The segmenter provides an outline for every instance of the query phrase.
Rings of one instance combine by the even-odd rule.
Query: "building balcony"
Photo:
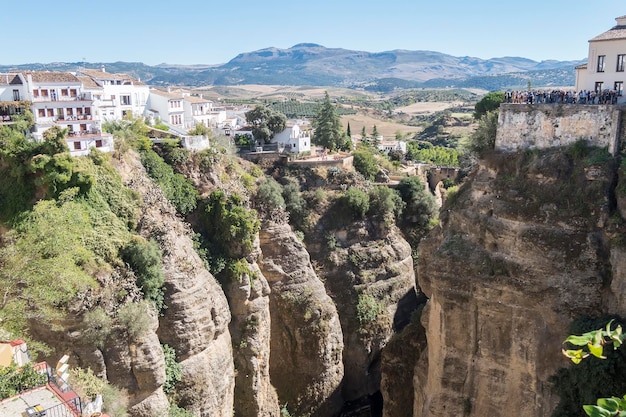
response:
[[[58,97],[47,96],[43,96],[33,97],[32,100],[33,103],[48,102],[64,102],[87,101],[93,101],[86,95],[80,95],[74,97],[66,96]]]
[[[69,123],[79,121],[91,121],[95,119],[90,115],[78,115],[76,116],[57,116],[55,119],[56,122],[63,123]]]

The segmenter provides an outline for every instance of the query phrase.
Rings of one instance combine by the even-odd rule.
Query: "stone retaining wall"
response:
[[[521,104],[501,104],[495,146],[496,150],[511,151],[523,149],[545,148],[566,146],[582,139],[595,146],[606,147],[611,154],[615,155],[618,149],[620,124],[622,108],[614,105],[580,105],[568,104],[564,105],[550,104],[529,105]]]

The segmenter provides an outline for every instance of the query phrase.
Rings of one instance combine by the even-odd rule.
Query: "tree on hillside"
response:
[[[348,149],[348,139],[342,127],[336,108],[331,102],[328,94],[326,91],[324,100],[321,105],[313,122],[314,132],[314,139],[315,143],[332,151]]]
[[[356,171],[360,173],[368,180],[374,180],[376,175],[379,170],[379,166],[374,156],[371,151],[367,148],[363,148],[353,153],[353,164]]]
[[[351,131],[350,124],[348,121],[347,127],[346,134],[348,138],[351,138]]]
[[[377,129],[377,127],[378,126],[374,125],[372,131],[372,137],[375,138],[380,135]]]
[[[486,151],[494,149],[495,145],[499,113],[494,110],[487,113],[479,120],[479,124],[476,130],[461,145],[467,152],[476,156],[481,156]]]
[[[253,109],[245,113],[246,120],[252,127],[252,133],[256,140],[267,143],[278,133],[282,132],[286,127],[286,116],[279,112],[275,111],[268,107],[264,106],[257,106]]]
[[[361,130],[361,138],[364,139],[367,137],[366,129],[364,125]]]
[[[419,176],[412,176],[401,179],[396,189],[399,193],[406,206],[403,211],[401,220],[399,224],[410,244],[416,244],[429,230],[430,221],[437,213],[437,207],[435,199]]]
[[[498,109],[500,105],[504,100],[504,92],[490,92],[483,97],[475,106],[475,111],[473,115],[475,119],[479,119],[486,114],[491,111]]]

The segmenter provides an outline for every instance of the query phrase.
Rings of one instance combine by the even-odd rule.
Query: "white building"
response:
[[[300,121],[293,122],[289,122],[284,130],[273,137],[271,143],[277,143],[280,149],[290,153],[298,154],[311,151],[311,140],[310,131],[305,129],[306,126],[304,122]]]
[[[149,93],[149,87],[138,80],[126,74],[116,74],[106,73],[104,65],[101,70],[89,69],[81,69],[77,74],[81,80],[85,80],[84,83],[85,90],[89,89],[97,115],[104,121],[111,120],[121,120],[127,113],[139,117],[144,115]],[[86,78],[80,76],[90,77],[94,84],[90,84],[88,89]]]
[[[584,90],[597,92],[607,90],[615,90],[619,96],[618,103],[624,103],[626,99],[623,95],[624,85],[626,78],[626,16],[622,16],[615,19],[617,23],[613,28],[589,40],[589,47],[588,60],[587,64],[576,67],[576,91]]]
[[[201,124],[207,127],[216,127],[219,119],[219,115],[213,112],[213,103],[211,100],[205,99],[201,96],[183,95],[184,111],[184,128],[188,130],[193,128],[196,124]]]
[[[23,99],[31,102],[31,110],[34,116],[35,124],[32,134],[34,139],[39,141],[43,140],[43,134],[46,130],[55,125],[69,129],[68,146],[72,155],[81,155],[88,154],[92,146],[104,152],[109,152],[113,150],[113,136],[101,131],[100,120],[95,114],[91,98],[83,92],[81,80],[71,73],[32,71],[17,74],[23,86]]]
[[[20,101],[24,99],[24,86],[20,77],[15,73],[0,73],[0,125],[12,123],[13,121],[12,117],[22,111],[26,103]]]
[[[378,145],[378,149],[386,154],[387,154],[391,151],[399,151],[405,154],[407,149],[406,143],[405,141],[391,140],[381,140]]]
[[[179,92],[162,91],[157,89],[151,89],[146,107],[146,113],[152,117],[157,117],[166,124],[177,128],[184,129],[185,115],[184,97],[183,93]]]

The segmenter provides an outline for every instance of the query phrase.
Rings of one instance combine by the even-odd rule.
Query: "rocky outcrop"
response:
[[[234,414],[239,417],[280,417],[280,411],[277,394],[270,381],[270,345],[271,323],[269,300],[270,289],[267,280],[263,275],[256,262],[249,263],[245,260],[241,260],[245,265],[245,271],[238,274],[228,273],[223,285],[231,308],[232,320],[230,326],[234,350],[234,359],[237,372],[235,384],[235,397]],[[258,247],[249,258],[256,259],[260,251]]]
[[[412,406],[414,402],[415,390],[411,389],[418,361],[426,346],[426,340],[424,330],[420,323],[411,323],[391,339],[382,351],[381,362],[381,380],[380,389],[384,400],[383,417],[411,416]]]
[[[173,347],[183,368],[183,379],[178,389],[182,406],[200,416],[232,416],[234,383],[234,371],[231,341],[229,330],[230,314],[226,298],[219,285],[208,271],[193,248],[191,229],[176,216],[174,208],[165,198],[159,188],[148,179],[138,160],[129,158],[117,168],[127,186],[140,194],[143,200],[142,213],[138,227],[139,232],[147,239],[155,239],[159,244],[163,254],[163,267],[166,281],[165,302],[167,308],[159,321],[158,335],[161,342]]]
[[[292,415],[328,416],[336,414],[342,406],[341,383],[344,373],[344,366],[342,360],[343,343],[341,327],[335,306],[312,267],[308,253],[287,224],[268,223],[263,225],[260,235],[260,246],[264,256],[258,265],[270,285],[271,341],[270,374],[281,404],[285,404]]]
[[[405,299],[415,300],[415,278],[410,246],[395,227],[390,228],[378,223],[367,224],[358,222],[332,232],[337,245],[329,252],[323,250],[318,253],[327,255],[326,265],[321,272],[327,287],[338,309],[344,336],[344,356],[345,372],[343,392],[344,398],[349,401],[372,395],[379,391],[381,378],[380,365],[380,353],[394,333],[394,325],[407,319],[400,317],[407,313],[399,307]]]
[[[414,417],[507,415],[506,410],[515,410],[516,415],[539,417],[549,415],[558,402],[547,379],[560,367],[567,365],[567,360],[561,356],[561,343],[573,318],[608,310],[607,295],[611,286],[619,292],[624,284],[611,283],[611,257],[606,230],[611,201],[609,190],[614,178],[610,163],[594,166],[561,150],[510,155],[496,154],[487,159],[441,213],[441,222],[419,246],[419,286],[429,298],[421,320],[426,330],[428,348],[420,358],[414,377]],[[625,272],[618,261],[614,266],[613,274]],[[623,309],[623,300],[616,299],[613,307]],[[622,252],[613,252],[614,259]]]

